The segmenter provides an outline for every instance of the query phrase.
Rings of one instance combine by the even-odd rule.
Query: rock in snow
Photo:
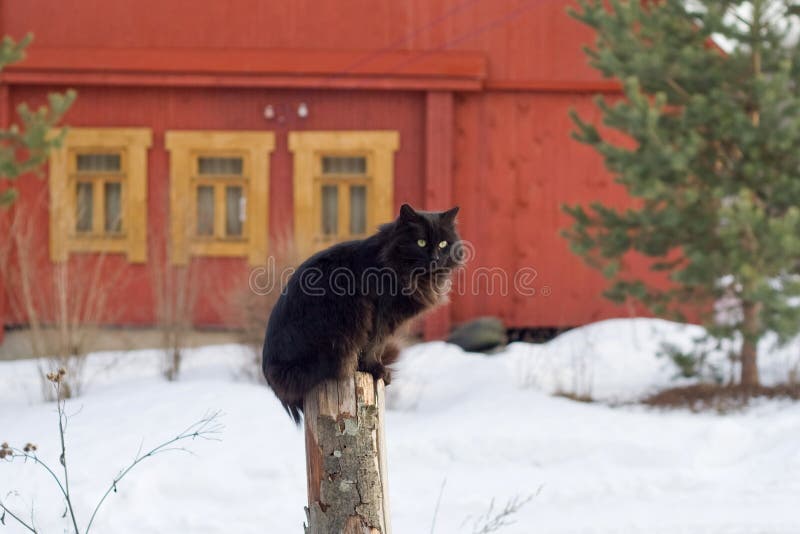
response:
[[[486,352],[506,344],[507,340],[506,329],[503,323],[499,318],[493,317],[481,317],[458,326],[450,335],[447,340],[450,343],[456,345],[465,351]]]

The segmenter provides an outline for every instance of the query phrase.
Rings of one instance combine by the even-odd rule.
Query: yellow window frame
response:
[[[274,149],[274,134],[270,132],[236,131],[167,131],[165,137],[166,148],[170,153],[170,253],[171,261],[176,264],[186,264],[192,256],[246,257],[251,265],[264,264],[268,249],[269,155]],[[225,185],[240,185],[245,199],[245,215],[241,236],[225,236]],[[197,236],[197,187],[207,185],[214,187],[214,236]],[[243,161],[243,170],[241,178],[234,178],[230,175],[199,175],[199,157],[241,157]]]
[[[370,234],[378,225],[393,220],[394,164],[394,154],[399,146],[399,133],[395,131],[298,131],[289,133],[289,148],[294,158],[294,227],[295,247],[301,255],[307,256],[334,242],[363,236],[349,234],[350,213],[348,189],[350,185],[365,185],[367,198],[367,221],[366,232]],[[322,212],[322,185],[337,185],[338,205],[338,222],[337,235],[333,238],[321,234],[320,227]],[[364,176],[348,174],[338,177],[334,174],[322,174],[322,158],[326,156],[360,156],[366,158],[367,167]]]
[[[50,255],[53,262],[65,262],[71,252],[117,253],[126,255],[130,263],[144,263],[147,259],[147,150],[152,144],[152,134],[150,128],[70,128],[61,147],[51,151],[49,163],[50,223]],[[105,232],[104,227],[104,186],[106,182],[121,182],[121,232]],[[121,164],[119,173],[97,172],[99,173],[77,172],[77,155],[87,153],[115,153],[120,155]],[[77,196],[77,182],[93,182],[93,227],[91,232],[76,232]]]

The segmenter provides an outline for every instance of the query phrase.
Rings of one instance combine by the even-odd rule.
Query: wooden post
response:
[[[375,382],[370,374],[358,372],[355,376],[336,381],[332,380],[321,383],[305,396],[304,405],[308,490],[308,498],[306,534],[390,534],[389,508],[384,424],[385,396],[383,380]]]

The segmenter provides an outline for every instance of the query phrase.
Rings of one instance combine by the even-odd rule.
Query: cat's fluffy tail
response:
[[[400,348],[395,341],[391,341],[386,343],[386,344],[380,358],[380,362],[385,366],[389,366],[397,362],[400,356]]]
[[[303,412],[303,399],[306,392],[319,382],[319,378],[308,374],[307,370],[300,366],[292,364],[273,363],[264,365],[264,373],[268,383],[286,411],[296,424],[300,424]]]
[[[302,404],[289,403],[281,401],[281,403],[286,411],[296,424],[299,426],[302,420],[303,413],[303,409]]]

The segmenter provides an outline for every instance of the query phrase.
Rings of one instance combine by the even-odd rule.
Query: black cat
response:
[[[273,309],[268,323],[263,351],[263,371],[268,383],[292,418],[299,424],[304,395],[321,381],[351,375],[357,370],[371,373],[376,379],[381,378],[388,384],[391,379],[389,365],[398,359],[399,348],[392,342],[392,335],[402,323],[446,300],[452,269],[460,264],[460,239],[455,227],[456,207],[444,212],[419,212],[404,203],[397,219],[380,227],[377,233],[365,239],[337,244],[310,257],[294,273]]]

